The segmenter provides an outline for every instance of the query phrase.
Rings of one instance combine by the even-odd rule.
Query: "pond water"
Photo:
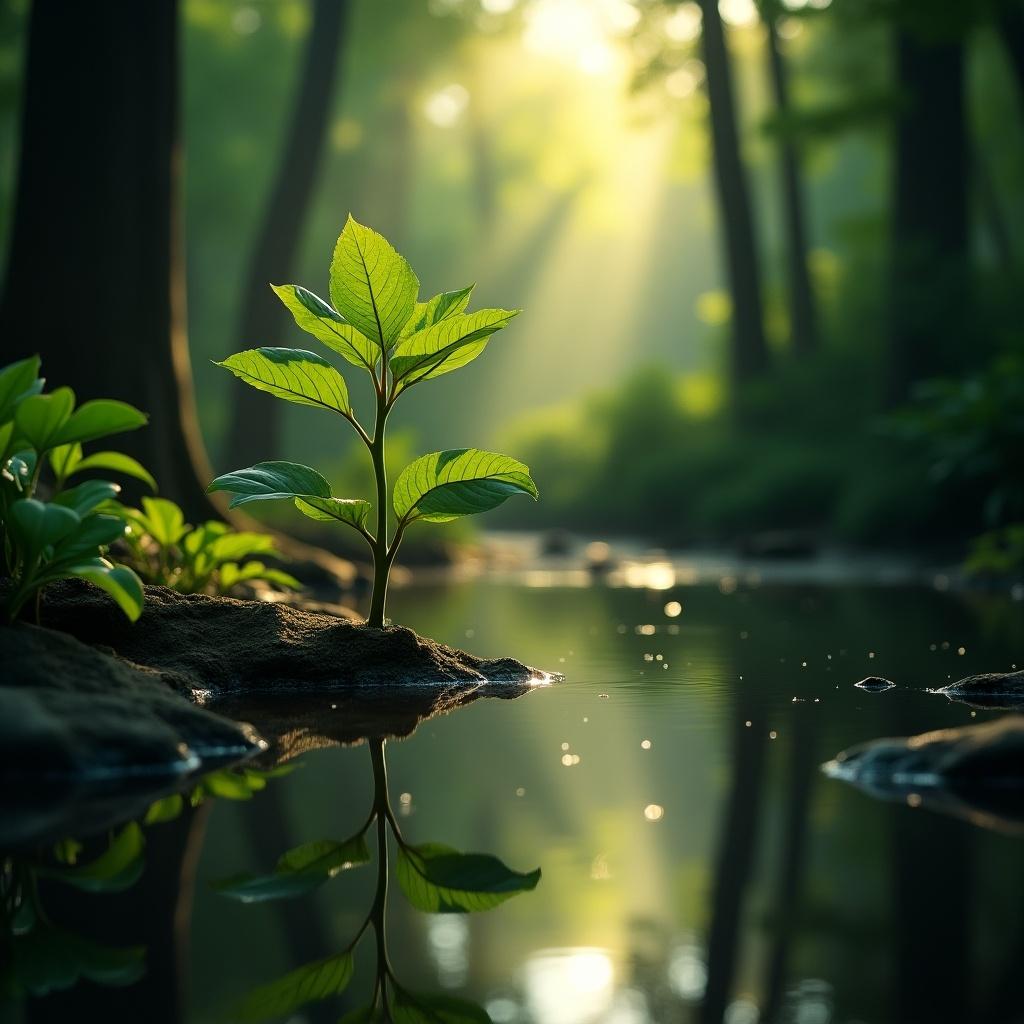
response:
[[[412,736],[385,744],[391,806],[406,841],[491,853],[517,872],[543,870],[538,886],[482,914],[424,914],[410,907],[393,877],[386,908],[389,967],[407,989],[474,1001],[498,1024],[638,1024],[660,1022],[928,1024],[1024,1021],[1019,971],[1024,953],[1024,848],[1012,831],[988,829],[903,802],[880,801],[822,774],[819,765],[852,743],[994,718],[925,691],[974,672],[1005,670],[1024,659],[1024,603],[999,596],[961,595],[911,587],[705,584],[662,590],[622,587],[531,587],[479,580],[394,591],[390,613],[419,632],[486,656],[509,654],[567,677],[515,700],[483,700],[423,723]],[[313,839],[345,839],[363,827],[375,799],[371,745],[315,750],[249,801],[209,800],[192,820],[196,874],[189,943],[180,963],[188,988],[180,1020],[206,1024],[232,1019],[224,1008],[251,989],[302,964],[344,950],[360,930],[378,890],[376,861],[343,873],[297,900],[245,905],[213,892],[211,883],[243,871],[269,873],[279,852]],[[27,1020],[171,1021],[178,1014],[165,990],[175,955],[151,949],[148,979],[131,989],[100,990],[88,983],[40,1005]],[[158,838],[182,830],[180,822],[150,826],[150,861],[141,888],[122,897],[90,896],[96,935],[112,929],[103,901],[129,898],[126,922],[167,913],[173,902],[177,841]],[[276,1019],[332,1021],[370,1001],[377,953],[369,930],[356,950],[352,981],[342,994]],[[478,1020],[435,1008],[434,1014],[406,1009],[395,1020]],[[897,689],[869,694],[852,685],[869,674],[893,679]]]

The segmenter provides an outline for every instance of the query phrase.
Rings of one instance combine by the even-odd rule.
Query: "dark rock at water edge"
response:
[[[869,676],[854,684],[854,686],[863,690],[870,692],[882,692],[897,687],[893,681],[877,676]]]
[[[251,728],[198,707],[166,686],[159,675],[88,646],[67,635],[25,624],[0,629],[0,791],[4,795],[0,817],[0,846],[15,845],[52,827],[64,834],[95,831],[125,817],[126,806],[142,812],[154,798],[183,786],[189,778],[248,758],[267,747]]]
[[[826,774],[853,784],[876,797],[920,804],[988,826],[1014,830],[1024,827],[1024,716],[1010,715],[996,721],[931,732],[912,737],[879,739],[851,747],[822,767]]]
[[[68,632],[86,642],[109,647],[121,657],[157,671],[166,682],[181,692],[216,696],[274,692],[324,692],[362,687],[431,686],[453,683],[524,684],[546,678],[544,674],[512,659],[486,660],[421,637],[403,626],[376,629],[333,616],[273,603],[181,594],[163,587],[147,587],[145,609],[139,621],[131,625],[111,602],[94,588],[75,580],[48,588],[43,603],[42,624]]]
[[[1001,673],[983,673],[967,677],[934,691],[944,695],[950,699],[975,706],[994,708],[1015,708],[1024,706],[1024,670]]]

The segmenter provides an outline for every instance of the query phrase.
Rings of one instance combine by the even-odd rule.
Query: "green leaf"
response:
[[[450,372],[472,361],[484,350],[491,335],[507,325],[520,311],[497,309],[484,309],[468,314],[459,314],[448,317],[411,335],[399,343],[390,359],[390,367],[396,379],[403,387]]]
[[[358,835],[342,842],[323,840],[306,843],[287,852],[280,857],[273,874],[261,876],[240,874],[216,883],[213,887],[218,893],[247,903],[294,897],[311,892],[342,871],[369,862],[370,852],[363,835]]]
[[[297,404],[326,409],[350,415],[351,409],[346,382],[339,371],[323,357],[304,350],[287,348],[261,348],[237,353],[216,364],[228,369],[240,379],[257,389]]]
[[[136,822],[131,822],[112,838],[105,852],[89,863],[72,867],[44,867],[39,869],[40,874],[89,892],[117,892],[131,887],[141,875],[144,865],[143,855],[145,842],[140,826]]]
[[[83,844],[79,841],[73,838],[66,838],[57,842],[54,847],[54,856],[60,863],[68,865],[74,865],[79,855],[83,848]]]
[[[353,972],[353,959],[350,952],[345,952],[304,965],[274,981],[252,990],[236,1008],[234,1015],[248,1021],[287,1016],[308,1003],[321,1000],[340,993],[347,987]]]
[[[406,518],[441,523],[466,515],[487,511],[500,505],[513,494],[522,493],[537,498],[539,494],[526,465],[508,456],[475,449],[456,449],[424,455],[403,470],[396,481],[393,497],[394,511],[399,520]]]
[[[5,423],[12,419],[18,404],[24,399],[40,392],[44,383],[38,377],[41,362],[37,355],[11,364],[0,370],[0,423]]]
[[[47,569],[48,572],[98,557],[100,548],[108,546],[118,539],[124,536],[125,526],[122,520],[113,516],[95,514],[85,517],[75,531],[54,545]]]
[[[396,986],[392,1009],[392,1017],[394,1024],[491,1024],[491,1019],[484,1009],[475,1003],[441,994],[417,994]]]
[[[15,428],[19,436],[23,437],[39,454],[51,447],[63,443],[60,433],[69,420],[75,403],[74,393],[70,388],[61,387],[48,394],[36,394],[22,400],[15,411]]]
[[[81,523],[81,518],[71,509],[59,505],[45,504],[35,499],[19,499],[10,505],[7,527],[17,547],[18,553],[26,564],[33,564],[46,546],[56,544],[76,531]]]
[[[81,444],[73,443],[72,444],[60,445],[50,450],[48,457],[51,468],[56,477],[61,480],[71,475],[81,461],[83,456]]]
[[[320,521],[340,521],[364,530],[372,507],[369,501],[361,499],[321,498],[308,495],[303,497],[296,497],[295,505],[303,514],[312,519]]]
[[[138,981],[145,972],[145,947],[114,948],[98,945],[70,932],[44,924],[14,938],[11,944],[11,967],[14,978],[22,989],[37,997],[70,988],[83,978],[108,986],[126,986]]]
[[[74,473],[94,469],[110,470],[139,480],[147,484],[153,492],[157,490],[157,483],[148,470],[135,459],[122,453],[113,451],[100,451],[85,457],[70,471]]]
[[[229,531],[213,537],[207,546],[209,554],[215,562],[236,561],[249,556],[262,554],[273,555],[277,553],[274,537],[270,535],[249,531]]]
[[[331,498],[331,490],[327,480],[315,470],[303,465],[284,461],[261,462],[251,467],[230,472],[217,477],[207,488],[207,492],[222,491],[232,492],[236,495],[229,504],[229,509],[252,501],[263,500],[293,499],[297,496]]]
[[[58,431],[55,443],[62,444],[77,442],[85,442],[109,435],[133,430],[146,425],[147,416],[128,403],[109,399],[98,399],[86,402],[71,415]]]
[[[242,565],[232,562],[223,563],[218,569],[218,581],[221,592],[226,592],[238,583],[251,580],[258,580],[266,582],[275,582],[282,586],[293,589],[301,589],[301,583],[289,574],[276,569],[270,568],[260,561],[248,561]]]
[[[62,574],[80,578],[95,585],[112,597],[131,622],[137,621],[142,612],[144,603],[144,591],[142,582],[132,569],[122,565],[114,565],[103,559],[96,559],[91,562],[70,566]]]
[[[146,531],[160,546],[165,547],[177,544],[188,530],[183,513],[178,505],[167,499],[146,496],[142,500]]]
[[[184,799],[180,793],[174,793],[154,802],[148,809],[144,818],[144,824],[149,825],[175,820],[182,812],[184,805]]]
[[[471,285],[462,289],[440,293],[424,303],[417,302],[412,315],[402,330],[402,339],[407,337],[448,317],[464,312],[468,304],[475,285]]]
[[[72,509],[80,516],[84,516],[95,509],[102,503],[116,497],[120,492],[120,486],[111,482],[99,480],[90,480],[64,491],[53,498],[53,503]]]
[[[541,876],[540,868],[526,874],[514,872],[493,856],[484,854],[462,854],[442,844],[428,843],[417,846],[400,846],[397,867],[398,882],[409,902],[420,911],[439,913],[463,913],[489,910],[518,894],[535,888]]]
[[[367,1024],[371,1022],[385,1021],[387,1019],[384,1015],[381,1009],[374,1005],[370,1005],[347,1012],[339,1019],[338,1024]]]
[[[410,266],[381,235],[357,222],[350,216],[336,244],[330,270],[330,294],[333,305],[359,332],[386,351],[394,344],[414,310],[419,283]]]
[[[245,775],[228,769],[224,769],[207,774],[201,781],[200,785],[208,795],[231,800],[247,800],[251,799],[253,792],[264,787],[256,783],[252,783]]]
[[[306,289],[295,285],[271,285],[273,290],[292,314],[298,326],[350,362],[372,372],[380,353],[379,347],[359,331],[325,301]]]

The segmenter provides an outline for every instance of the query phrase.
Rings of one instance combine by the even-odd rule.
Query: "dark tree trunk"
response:
[[[249,263],[239,322],[237,349],[283,344],[290,316],[271,290],[270,284],[290,283],[302,229],[312,197],[321,159],[334,89],[342,36],[349,13],[349,0],[316,0],[293,111],[268,203]],[[231,419],[225,453],[225,464],[235,468],[276,456],[282,411],[277,401],[253,389],[238,387],[233,390]]]
[[[114,440],[118,448],[140,459],[157,477],[162,493],[180,503],[191,518],[215,514],[199,481],[209,479],[194,411],[186,330],[180,230],[177,204],[180,162],[178,139],[178,6],[176,0],[157,0],[133,6],[130,17],[119,4],[40,0],[30,10],[16,204],[0,319],[4,362],[38,351],[51,385],[68,384],[81,400],[109,396],[132,402],[150,415],[149,427]]]
[[[731,363],[730,370],[733,384],[741,386],[765,371],[769,360],[764,331],[758,252],[748,185],[740,152],[729,56],[716,0],[699,0],[703,18],[702,41],[710,111],[714,175],[722,227],[728,279],[733,302]]]
[[[773,934],[767,962],[765,991],[760,1020],[765,1024],[774,1024],[779,1021],[785,995],[790,952],[799,920],[807,834],[808,813],[815,780],[818,774],[815,744],[815,723],[808,714],[796,714],[791,731],[792,742],[789,754],[789,775],[784,822],[783,845],[779,861],[774,908]]]
[[[806,355],[818,349],[817,317],[814,296],[807,265],[807,236],[804,211],[802,177],[797,146],[784,130],[778,138],[784,227],[785,232],[792,347],[797,355]],[[771,81],[778,111],[784,122],[790,110],[787,69],[781,52],[774,13],[767,13],[764,19],[767,30]]]
[[[904,29],[896,29],[897,80],[904,98],[896,126],[892,220],[891,316],[887,398],[892,405],[905,400],[916,381],[956,369],[959,355],[968,350],[969,310],[967,260],[968,236],[968,169],[964,85],[964,48],[962,40],[926,42]]]
[[[730,996],[738,958],[742,917],[746,892],[754,866],[764,767],[763,763],[767,740],[765,729],[757,724],[747,728],[741,715],[736,715],[733,733],[733,777],[719,840],[711,900],[711,923],[707,946],[707,981],[699,1015],[700,1024],[721,1024]]]

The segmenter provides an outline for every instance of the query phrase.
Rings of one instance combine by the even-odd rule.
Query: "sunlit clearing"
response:
[[[535,0],[526,10],[522,44],[531,52],[564,61],[589,74],[602,74],[612,70],[624,60],[623,52],[615,40],[635,26],[641,16],[636,8],[624,0]]]
[[[424,113],[428,120],[439,127],[449,127],[457,122],[467,107],[469,99],[469,93],[461,84],[453,83],[437,91],[428,97],[424,105]]]
[[[612,1002],[614,973],[610,957],[601,949],[575,949],[542,951],[530,957],[525,966],[525,982],[527,999],[532,1019],[543,1021],[557,1021],[561,1024],[585,1024],[601,1017],[609,1008]]]
[[[755,24],[760,17],[754,0],[719,0],[718,8],[722,18],[727,24],[738,27]]]

